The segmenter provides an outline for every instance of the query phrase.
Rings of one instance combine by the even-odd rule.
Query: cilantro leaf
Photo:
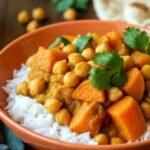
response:
[[[74,4],[74,8],[77,9],[86,10],[87,8],[87,6],[88,0],[75,0]]]
[[[84,48],[89,44],[91,43],[93,39],[92,36],[85,36],[81,35],[83,36],[78,37],[75,44],[78,49],[79,52],[81,53]]]
[[[127,30],[124,32],[124,43],[128,46],[133,49],[136,49],[140,51],[144,52],[149,42],[149,38],[146,32],[144,31],[140,31],[139,29],[131,27],[125,29]]]
[[[87,9],[88,0],[51,0],[52,3],[54,7],[57,12],[62,13],[67,10],[67,9],[71,7],[72,8],[83,10]]]
[[[56,40],[47,48],[53,48],[58,45],[58,44],[62,42],[64,45],[68,45],[70,42],[70,41],[63,37],[60,37],[56,38]]]
[[[91,84],[98,89],[105,90],[106,90],[111,86],[116,86],[120,87],[121,86],[125,83],[127,79],[126,74],[121,70],[123,70],[124,62],[123,60],[118,53],[114,52],[106,52],[104,53],[98,53],[94,56],[93,61],[97,64],[105,66],[105,69],[96,68],[92,68],[89,73],[90,74],[89,79]]]
[[[52,1],[54,8],[55,6],[56,11],[60,13],[64,12],[66,10],[71,7],[72,7],[73,3],[74,5],[74,0],[54,0]]]
[[[121,71],[121,72],[114,74],[111,79],[111,85],[119,87],[123,86],[123,84],[127,81],[127,77],[124,72]]]
[[[102,65],[108,67],[108,69],[115,70],[120,70],[122,69],[124,65],[124,61],[123,60],[120,56],[120,55],[115,52],[105,52],[103,53],[97,53],[94,57],[93,59],[96,64]]]
[[[92,85],[98,89],[102,89],[105,90],[109,88],[110,86],[110,82],[111,72],[110,72],[106,70],[102,70],[99,68],[92,68],[90,71],[91,76],[90,74],[89,79],[89,80]]]

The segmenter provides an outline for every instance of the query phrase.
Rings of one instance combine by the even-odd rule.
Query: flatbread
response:
[[[93,5],[98,18],[104,20],[121,21],[125,21],[129,23],[135,24],[143,26],[149,26],[150,24],[150,0],[93,0]]]

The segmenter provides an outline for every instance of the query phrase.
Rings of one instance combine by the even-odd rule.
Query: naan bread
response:
[[[125,21],[129,23],[140,25],[144,25],[146,26],[150,25],[150,0],[93,0],[93,5],[98,18],[99,18],[103,20],[123,21]]]

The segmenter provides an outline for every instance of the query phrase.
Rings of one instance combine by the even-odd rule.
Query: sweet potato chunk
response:
[[[140,71],[136,68],[134,68],[130,69],[127,73],[127,76],[128,80],[125,84],[122,89],[129,95],[131,96],[138,101],[139,101],[143,98],[145,87],[145,85],[143,77]]]
[[[115,124],[117,128],[120,132],[123,137],[127,140],[129,140],[133,141],[140,137],[146,130],[146,123],[143,116],[139,106],[136,101],[132,97],[128,96],[125,97],[108,108],[107,112],[111,117]]]
[[[73,42],[75,40],[76,36],[70,35],[64,35],[62,36],[71,42]]]
[[[109,32],[105,35],[108,37],[110,46],[113,48],[115,49],[113,50],[118,50],[118,48],[120,48],[122,44],[122,40],[120,34],[114,31],[110,31],[112,32]]]
[[[142,66],[146,64],[150,64],[150,56],[147,54],[136,51],[134,52],[133,52],[131,56],[135,64],[138,68],[142,68]]]
[[[84,81],[77,87],[77,88],[73,94],[73,98],[76,99],[88,102],[95,101],[102,103],[106,100],[105,96],[105,92],[101,90],[98,90],[91,85],[88,80]]]
[[[94,101],[94,102],[89,103],[85,102],[79,107],[77,111],[74,115],[71,121],[70,126],[70,130],[78,133],[90,132],[91,136],[95,136],[99,131],[103,121],[105,114],[103,109],[101,105],[98,103]]]
[[[55,50],[49,50],[45,49],[42,47],[40,47],[37,53],[32,56],[27,60],[26,64],[32,68],[36,70],[40,70],[48,73],[52,72],[53,64],[54,66],[55,62],[63,59],[66,59],[68,55],[67,54],[67,53],[61,51]]]

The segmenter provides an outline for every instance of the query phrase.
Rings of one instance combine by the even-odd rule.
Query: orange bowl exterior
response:
[[[25,142],[38,149],[39,150],[59,150],[57,149],[66,150],[142,150],[140,149],[146,150],[150,150],[150,140],[143,141],[130,144],[110,145],[102,146],[94,146],[75,144],[71,144],[64,142],[59,141],[48,138],[33,132],[21,126],[16,122],[12,119],[9,116],[5,110],[5,106],[7,105],[7,100],[6,102],[7,94],[2,90],[2,86],[6,85],[6,80],[12,79],[12,74],[13,70],[19,68],[21,63],[24,63],[27,58],[37,50],[38,46],[43,46],[47,47],[56,37],[65,34],[75,35],[76,34],[84,34],[88,32],[97,32],[103,34],[109,31],[113,30],[117,31],[122,34],[122,33],[127,26],[132,26],[122,22],[112,22],[93,20],[86,20],[84,21],[75,21],[64,23],[60,23],[52,25],[47,26],[37,30],[35,32],[29,33],[19,38],[11,43],[3,49],[0,53],[0,117],[3,122],[19,137]],[[149,31],[149,29],[143,29]]]

